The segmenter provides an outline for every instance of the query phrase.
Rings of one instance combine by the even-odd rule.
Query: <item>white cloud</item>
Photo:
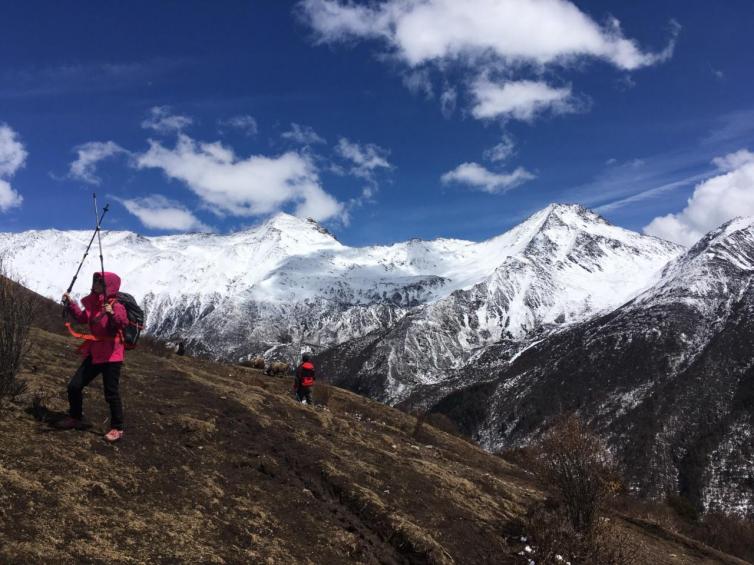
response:
[[[622,69],[632,70],[664,61],[672,55],[674,41],[659,53],[645,52],[634,41],[624,37],[618,21],[614,19],[606,26],[599,25],[569,0],[391,0],[363,5],[341,0],[303,0],[298,4],[300,13],[316,33],[320,42],[337,42],[357,38],[383,40],[399,58],[412,67],[429,62],[452,61],[467,59],[493,58],[506,63],[527,63],[540,65],[568,62],[577,57],[591,57],[605,60]],[[674,24],[673,35],[677,34],[679,25]]]
[[[153,168],[161,169],[168,177],[183,182],[212,210],[220,214],[225,213],[237,216],[251,216],[267,214],[279,211],[286,205],[294,204],[297,215],[323,220],[337,217],[343,213],[344,206],[322,188],[316,167],[308,156],[295,152],[288,152],[278,157],[252,156],[244,159],[238,158],[232,150],[219,143],[200,143],[183,134],[179,134],[175,148],[168,148],[156,141],[150,139],[150,148],[144,153],[136,156],[135,165],[140,169]]]
[[[492,162],[504,162],[510,157],[515,154],[515,143],[512,137],[506,134],[504,134],[500,142],[484,152],[484,158]]]
[[[285,132],[280,136],[290,141],[303,145],[307,145],[322,144],[326,143],[326,140],[317,134],[314,129],[308,126],[303,126],[296,123],[291,123],[291,130]]]
[[[445,118],[449,118],[455,112],[458,95],[457,90],[453,87],[446,85],[446,86],[441,95],[440,100],[442,113]]]
[[[200,221],[186,208],[181,203],[170,200],[161,195],[153,195],[145,197],[132,199],[118,199],[129,212],[137,217],[146,228],[159,230],[188,232],[189,231],[214,231],[210,227]]]
[[[18,170],[24,166],[28,153],[14,130],[7,125],[0,123],[0,212],[5,212],[22,204],[24,198],[15,190],[14,190],[8,181]]]
[[[724,171],[732,171],[752,162],[754,162],[754,153],[745,149],[743,149],[736,152],[720,157],[713,159],[713,163],[720,169]]]
[[[472,90],[476,102],[471,112],[477,119],[510,118],[525,121],[531,121],[539,113],[549,110],[555,114],[561,114],[575,111],[575,106],[571,96],[571,87],[554,88],[545,83],[525,80],[500,84],[491,81],[485,77],[480,77],[473,83]]]
[[[351,141],[346,138],[340,138],[339,142],[335,149],[337,154],[351,163],[351,167],[350,172],[356,176],[367,179],[373,180],[375,171],[379,169],[391,169],[392,166],[387,159],[389,151],[374,144],[361,144]]]
[[[427,66],[432,65],[448,77],[456,74],[451,69],[460,69],[465,77],[484,77],[487,71],[504,72],[512,86],[498,85],[499,96],[486,92],[499,102],[484,97],[483,103],[477,103],[474,114],[486,118],[500,116],[531,120],[538,110],[548,106],[561,113],[572,106],[565,104],[571,89],[555,89],[545,84],[518,80],[514,76],[531,71],[540,76],[551,67],[564,68],[586,59],[603,60],[624,71],[631,71],[666,61],[672,56],[680,25],[671,21],[671,37],[666,47],[658,52],[647,51],[623,34],[618,20],[613,18],[605,25],[600,25],[569,0],[385,0],[359,4],[350,0],[300,0],[297,6],[299,15],[314,30],[318,43],[333,43],[372,39],[382,43],[393,57],[429,80]],[[455,90],[446,89],[440,100],[444,115],[451,114],[455,106]],[[417,76],[403,82],[412,90],[429,90]]]
[[[241,131],[248,136],[254,136],[259,132],[257,120],[253,116],[247,115],[238,115],[225,119],[219,120],[218,125],[222,128],[233,128]]]
[[[711,230],[731,219],[740,216],[754,216],[754,153],[744,150],[713,160],[724,172],[697,185],[685,208],[680,213],[657,217],[643,229],[645,233],[688,246],[692,245]]]
[[[404,85],[414,94],[422,94],[428,99],[432,99],[434,96],[434,90],[430,74],[428,69],[418,69],[404,74],[402,78]]]
[[[492,194],[504,193],[527,181],[534,179],[534,175],[520,167],[510,173],[495,173],[476,163],[467,163],[460,164],[455,170],[444,174],[441,179],[444,184],[456,183],[463,184],[475,189]]]
[[[15,131],[5,124],[0,124],[0,176],[11,176],[17,172],[24,164],[28,154]]]
[[[7,181],[0,179],[0,212],[6,212],[12,208],[20,206],[23,201],[23,197],[16,191],[15,191]]]
[[[168,106],[155,106],[150,109],[150,114],[140,125],[145,129],[150,129],[159,133],[165,134],[175,132],[179,132],[192,124],[193,120],[189,117],[180,115],[176,115],[172,113],[172,109]]]
[[[129,152],[111,140],[106,142],[89,142],[76,147],[77,159],[70,164],[69,171],[69,177],[78,180],[97,185],[102,181],[96,174],[96,166],[98,162],[113,156],[120,154],[128,154]]]

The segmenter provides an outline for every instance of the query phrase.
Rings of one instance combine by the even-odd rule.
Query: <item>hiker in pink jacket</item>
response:
[[[82,324],[88,324],[91,334],[83,335],[74,333],[85,340],[80,348],[84,361],[68,384],[68,395],[70,407],[69,416],[58,425],[64,429],[81,429],[83,425],[83,389],[97,376],[102,373],[105,397],[109,405],[111,415],[110,430],[104,437],[111,442],[121,439],[123,435],[123,414],[122,403],[119,392],[119,379],[125,352],[122,332],[128,325],[128,317],[125,307],[116,301],[117,294],[120,288],[121,280],[116,274],[107,272],[103,273],[96,272],[93,276],[91,293],[82,300],[84,311],[80,308],[67,292],[63,296],[63,301],[74,320]]]

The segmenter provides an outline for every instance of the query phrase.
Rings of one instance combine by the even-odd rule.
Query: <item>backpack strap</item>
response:
[[[124,340],[121,329],[114,337],[99,337],[92,334],[84,334],[74,331],[70,322],[66,322],[65,325],[72,337],[83,340],[78,349],[81,350],[90,342],[106,342],[111,341],[115,342],[119,340],[122,344]]]

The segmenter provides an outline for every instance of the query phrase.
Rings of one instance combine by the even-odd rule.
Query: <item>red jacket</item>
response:
[[[81,350],[84,357],[91,355],[93,364],[99,364],[111,362],[123,362],[125,349],[120,332],[128,326],[128,319],[125,307],[117,302],[112,302],[113,314],[109,315],[104,310],[105,301],[102,294],[92,293],[82,299],[83,310],[73,301],[69,302],[69,311],[77,322],[88,325],[92,335],[103,339],[96,341],[87,341]],[[109,301],[114,301],[120,288],[121,280],[115,273],[105,272],[104,276],[106,289]]]
[[[299,366],[296,371],[296,378],[294,382],[294,389],[297,390],[300,388],[309,388],[315,385],[315,369],[313,363],[306,361]]]

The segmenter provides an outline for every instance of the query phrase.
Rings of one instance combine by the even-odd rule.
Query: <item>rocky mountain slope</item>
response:
[[[158,337],[187,341],[192,350],[231,360],[251,355],[295,357],[303,346],[319,351],[382,331],[382,350],[360,373],[372,375],[372,366],[389,361],[387,397],[396,402],[416,378],[418,383],[438,381],[447,370],[464,365],[481,348],[506,336],[520,338],[543,324],[568,324],[616,307],[653,282],[662,267],[682,250],[674,245],[611,226],[600,217],[578,206],[550,205],[503,235],[479,243],[447,239],[428,241],[413,240],[389,246],[352,248],[343,245],[318,224],[281,214],[258,227],[229,235],[199,234],[146,238],[130,232],[104,232],[106,267],[123,275],[125,289],[143,303],[148,314],[148,331]],[[0,234],[0,253],[30,288],[57,299],[79,261],[91,233],[46,230]],[[88,280],[79,281],[78,292],[88,288]],[[84,272],[99,268],[92,259]]]
[[[427,426],[415,437],[413,417],[339,389],[317,389],[315,407],[302,406],[290,398],[288,379],[270,378],[252,370],[185,357],[156,357],[141,349],[129,354],[122,381],[127,421],[126,437],[120,444],[108,445],[102,440],[100,426],[107,413],[99,386],[88,389],[85,410],[94,427],[86,431],[56,432],[48,424],[65,409],[65,381],[78,362],[71,338],[36,330],[22,376],[29,384],[29,393],[0,411],[0,562],[26,564],[290,563],[437,564],[527,563],[521,528],[523,514],[544,494],[527,473],[465,441]],[[615,515],[618,531],[638,546],[642,562],[663,564],[744,563],[660,527]]]
[[[513,250],[488,277],[474,285],[412,310],[391,326],[331,349],[321,356],[321,361],[342,385],[393,404],[425,396],[427,389],[445,389],[452,385],[454,374],[481,356],[493,344],[497,353],[509,358],[542,336],[612,310],[629,300],[656,281],[663,267],[683,251],[678,246],[612,226],[596,214],[578,206],[551,206],[535,215],[504,236],[514,243],[507,248]]]
[[[715,230],[665,268],[659,280],[633,300],[614,311],[532,342],[523,352],[509,359],[509,346],[503,342],[487,349],[485,353],[451,379],[456,390],[434,391],[435,409],[450,415],[487,448],[493,451],[529,442],[558,414],[575,410],[590,420],[609,440],[629,470],[633,487],[650,496],[681,492],[704,510],[721,510],[754,516],[754,349],[754,219],[736,219]]]

